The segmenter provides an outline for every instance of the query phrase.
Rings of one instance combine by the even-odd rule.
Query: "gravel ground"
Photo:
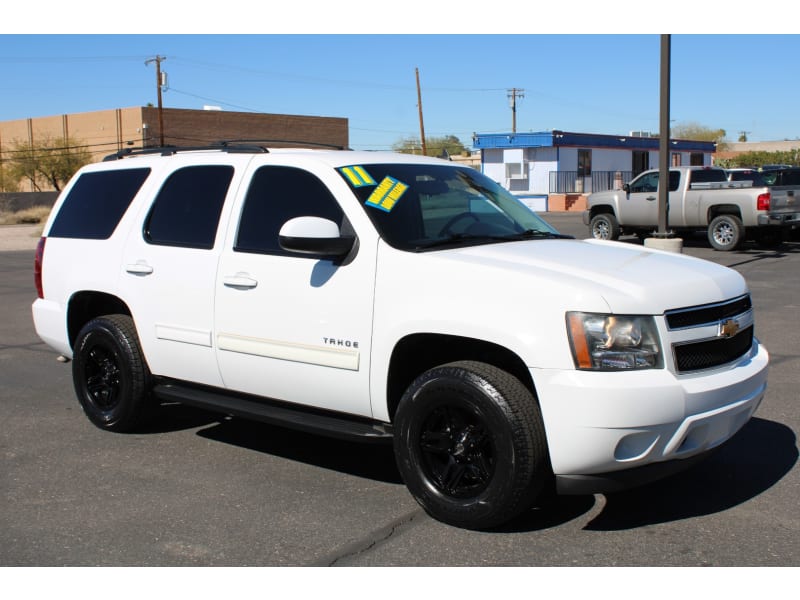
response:
[[[10,251],[35,250],[38,241],[40,236],[41,225],[6,225],[0,226],[0,251]]]

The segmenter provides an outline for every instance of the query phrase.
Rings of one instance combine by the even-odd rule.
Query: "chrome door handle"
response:
[[[143,262],[138,262],[134,264],[128,264],[125,268],[126,272],[136,275],[150,275],[153,271],[153,267]]]
[[[258,284],[257,280],[253,279],[246,274],[242,273],[238,273],[234,275],[223,276],[223,284],[228,287],[243,289],[255,288]]]

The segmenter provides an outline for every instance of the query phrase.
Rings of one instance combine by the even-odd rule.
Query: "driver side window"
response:
[[[656,192],[658,187],[658,173],[650,173],[643,176],[631,185],[630,190],[633,193],[649,193]]]
[[[266,166],[259,169],[254,175],[246,196],[242,211],[234,251],[268,254],[291,255],[279,246],[279,232],[284,223],[295,217],[306,216],[316,216],[334,221],[341,229],[344,221],[344,213],[332,194],[324,183],[314,175],[299,168],[278,166]]]

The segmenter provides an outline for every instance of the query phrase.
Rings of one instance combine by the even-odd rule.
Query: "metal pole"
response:
[[[671,41],[669,34],[661,34],[660,91],[660,120],[659,161],[658,226],[657,237],[667,238],[673,234],[668,229],[669,195],[670,140],[670,63]]]
[[[416,80],[418,100],[419,119],[420,125],[420,133],[422,150],[422,154],[425,156],[427,153],[426,143],[424,130],[422,105],[420,84],[419,77],[419,71],[417,67],[415,70],[416,76]]]
[[[159,125],[160,146],[164,147],[163,109],[162,102],[162,76],[160,66],[161,61],[166,60],[166,57],[158,55],[153,59],[146,60],[144,65],[148,65],[152,62],[156,63],[157,96]]]

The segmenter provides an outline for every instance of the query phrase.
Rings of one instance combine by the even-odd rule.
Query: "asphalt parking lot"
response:
[[[800,306],[800,241],[769,252],[752,247],[731,253],[714,252],[702,238],[685,240],[684,253],[727,265],[741,272],[749,282],[756,311],[757,334],[771,354],[769,390],[755,417],[721,450],[687,472],[635,490],[617,494],[567,497],[528,513],[498,531],[474,532],[449,527],[427,517],[411,498],[399,478],[390,447],[355,444],[297,433],[178,406],[165,407],[163,418],[151,430],[125,435],[101,432],[84,417],[73,392],[69,368],[35,336],[31,317],[33,249],[0,251],[2,314],[0,321],[0,372],[3,425],[0,431],[0,566],[781,566],[800,566],[800,520],[797,509],[800,495],[797,436],[800,420],[797,389],[800,354],[797,323]],[[554,213],[544,216],[563,232],[588,237],[579,215]]]

